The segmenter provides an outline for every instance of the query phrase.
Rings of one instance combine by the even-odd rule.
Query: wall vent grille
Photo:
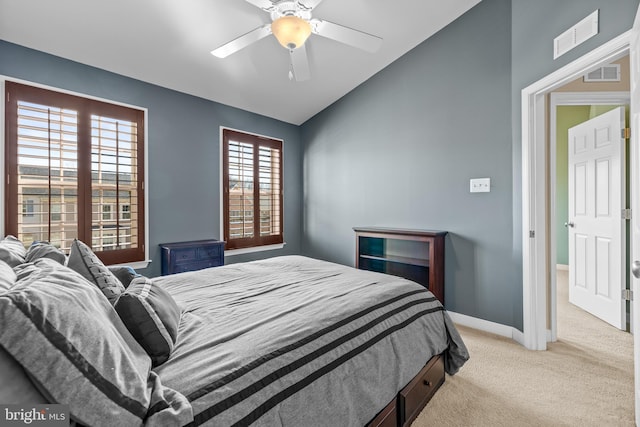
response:
[[[597,34],[599,30],[599,9],[598,9],[578,23],[554,39],[554,59],[556,59]]]
[[[621,68],[619,64],[608,64],[592,71],[588,73],[584,76],[584,82],[619,82],[621,79],[620,73]]]

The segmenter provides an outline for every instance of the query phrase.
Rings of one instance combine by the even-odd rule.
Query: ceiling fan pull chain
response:
[[[289,66],[288,77],[290,81],[293,81],[294,77],[294,70],[293,63],[291,55],[290,57]],[[294,50],[290,50],[290,54],[292,54]]]

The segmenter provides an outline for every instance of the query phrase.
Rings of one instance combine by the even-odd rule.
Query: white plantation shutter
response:
[[[224,239],[226,243],[226,249],[233,249],[283,243],[283,226],[282,203],[283,192],[282,177],[282,141],[236,131],[223,129],[223,195]]]
[[[136,220],[139,210],[137,188],[138,177],[137,140],[137,123],[95,115],[91,115],[91,177],[92,199],[92,249],[102,251],[136,247],[138,243],[139,225]],[[130,215],[120,215],[119,212],[128,212]]]
[[[105,263],[131,262],[144,260],[144,206],[143,199],[144,153],[143,112],[138,110],[6,81],[6,108],[7,146],[6,167],[8,177],[6,185],[6,234],[14,234],[27,245],[34,241],[47,241],[67,252],[75,237],[90,245]]]
[[[281,160],[281,149],[277,149],[269,147],[261,146],[259,148],[258,174],[260,178],[259,195],[260,218],[259,220],[261,236],[267,236],[280,235],[281,211],[280,201],[281,189],[280,175]]]
[[[77,140],[78,136],[78,115],[77,111],[17,100],[17,202],[20,214],[17,218],[18,231],[17,236],[22,242],[47,241],[64,250],[68,250],[73,240],[78,234],[77,220],[78,158]]]
[[[253,144],[242,143],[237,141],[230,140],[228,143],[228,177],[229,181],[228,196],[229,222],[229,234],[228,239],[250,238],[254,238],[254,172],[253,168],[254,164],[254,148]]]

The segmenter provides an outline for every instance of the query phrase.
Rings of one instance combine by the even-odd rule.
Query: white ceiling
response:
[[[295,124],[303,123],[477,4],[481,0],[325,0],[314,9],[312,17],[323,19],[381,37],[383,42],[379,52],[371,54],[313,34],[306,44],[312,78],[304,83],[288,80],[289,53],[270,36],[224,59],[213,57],[209,51],[270,21],[267,13],[242,0],[0,0],[0,39],[49,53],[120,74]]]

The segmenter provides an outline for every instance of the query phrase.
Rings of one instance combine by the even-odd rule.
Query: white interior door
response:
[[[631,288],[635,296],[632,302],[632,332],[634,332],[634,362],[635,384],[635,413],[636,425],[640,426],[640,341],[638,337],[640,329],[640,225],[640,101],[640,8],[639,8],[632,28],[630,45],[631,97],[631,113],[630,117],[631,137],[630,149],[631,163],[630,200],[633,214],[631,221],[631,260],[632,265]]]
[[[569,301],[579,307],[620,329],[626,329],[626,312],[622,292],[625,287],[625,221],[621,214],[625,206],[624,155],[624,139],[622,134],[625,124],[625,107],[619,107],[570,129],[569,134],[569,220],[567,224],[569,231]]]

